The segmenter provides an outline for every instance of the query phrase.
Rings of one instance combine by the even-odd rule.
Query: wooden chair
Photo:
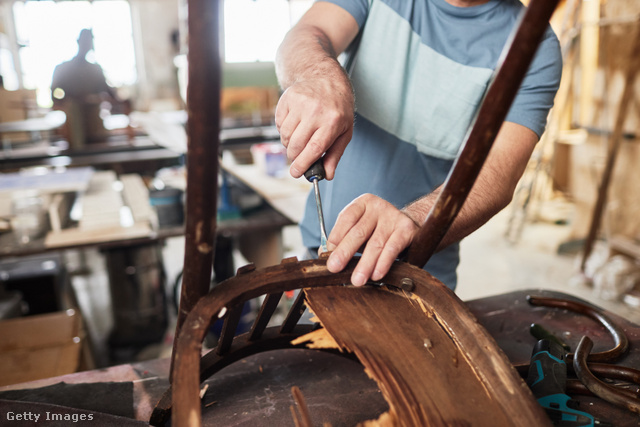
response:
[[[311,325],[297,325],[305,304],[310,304],[340,348],[351,350],[377,380],[391,408],[389,419],[392,423],[410,425],[470,423],[491,425],[502,424],[540,425],[548,423],[548,419],[524,383],[493,340],[454,294],[418,266],[426,264],[450,226],[472,187],[534,55],[558,1],[532,0],[515,34],[511,46],[488,91],[460,155],[433,209],[409,251],[408,263],[397,261],[383,281],[384,286],[357,288],[345,286],[357,260],[353,260],[342,273],[328,273],[325,259],[307,261],[285,260],[279,265],[256,270],[250,266],[239,270],[236,276],[222,283],[207,294],[213,253],[216,189],[203,183],[216,182],[217,164],[219,123],[211,117],[220,117],[220,66],[218,52],[218,1],[189,0],[190,55],[188,101],[190,115],[188,125],[189,134],[185,271],[172,364],[172,384],[154,412],[152,423],[160,426],[172,411],[172,425],[201,425],[200,381],[223,367],[252,354],[276,348],[292,348],[302,344],[296,338],[311,331]],[[388,322],[380,336],[395,345],[380,344],[372,334],[353,335],[339,325],[356,317],[349,314],[352,309],[370,322],[380,312],[396,311],[399,322]],[[262,307],[248,335],[234,336],[244,301],[266,294]],[[265,328],[283,292],[305,288],[280,328]],[[223,331],[216,348],[201,359],[202,342],[211,322],[217,318],[225,318]],[[476,402],[472,404],[456,398],[461,392],[458,379],[463,377]],[[436,382],[421,381],[419,372],[444,372]],[[364,302],[375,301],[376,310],[368,310]],[[398,357],[398,351],[406,352],[406,357]]]

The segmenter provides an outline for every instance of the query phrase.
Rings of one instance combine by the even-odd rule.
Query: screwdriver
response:
[[[306,171],[304,175],[307,180],[313,184],[317,210],[321,234],[321,243],[320,247],[323,252],[327,252],[327,237],[320,194],[318,182],[325,178],[325,170],[323,164],[323,158],[321,157]]]

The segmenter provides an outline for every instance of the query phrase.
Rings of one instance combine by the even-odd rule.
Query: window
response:
[[[245,62],[273,62],[277,48],[290,28],[304,13],[312,5],[312,0],[225,0],[224,7],[224,41],[225,61],[230,63]]]
[[[9,44],[8,37],[4,34],[0,33],[0,76],[2,76],[4,88],[8,90],[17,90],[19,87],[19,81],[17,73],[16,73],[12,54],[9,48]]]
[[[13,9],[18,41],[22,47],[19,52],[25,89],[37,89],[38,104],[44,107],[51,107],[50,87],[53,71],[56,65],[73,57],[77,52],[77,38],[82,28],[92,28],[94,36],[94,45],[93,60],[102,66],[107,80],[114,87],[124,86],[134,84],[137,79],[132,32],[131,14],[128,2],[124,0],[97,0],[92,2],[86,1],[26,1],[16,2]]]

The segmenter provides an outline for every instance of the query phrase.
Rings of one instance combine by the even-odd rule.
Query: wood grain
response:
[[[502,377],[485,377],[484,367],[468,355],[448,329],[421,299],[401,291],[368,287],[362,288],[344,288],[319,288],[306,290],[308,303],[328,331],[343,349],[353,352],[378,384],[391,408],[390,413],[399,425],[518,425],[517,420],[525,421],[519,408],[515,408],[514,402],[532,404],[533,398],[523,389],[521,380]],[[486,381],[499,384],[511,395],[509,399],[498,398]],[[497,348],[479,336],[478,341],[488,354],[499,352]],[[527,425],[544,424],[544,420],[531,418],[526,418]],[[455,311],[442,307],[441,313],[458,315]],[[488,363],[498,363],[499,356]]]
[[[213,319],[230,311],[225,309],[261,295],[287,291],[304,287],[308,296],[314,293],[308,289],[330,288],[332,303],[320,316],[320,304],[314,307],[321,321],[335,317],[331,333],[339,344],[354,351],[371,374],[382,384],[394,408],[386,420],[401,425],[546,425],[550,422],[526,385],[493,339],[455,294],[424,270],[403,262],[395,262],[383,282],[399,289],[393,292],[384,287],[353,288],[345,286],[357,262],[353,259],[341,273],[330,273],[326,267],[326,257],[316,260],[290,262],[255,270],[248,269],[221,283],[199,301],[186,318],[182,332],[177,338],[174,375],[172,381],[172,424],[177,425],[201,425],[201,411],[199,398],[199,365],[203,339]],[[366,298],[360,298],[352,313],[340,304],[342,299],[352,301],[354,292],[366,292]],[[414,285],[413,293],[405,293],[398,288],[409,279]],[[342,336],[335,332],[336,327],[351,331],[353,335]],[[378,356],[376,351],[398,351]],[[491,407],[492,413],[483,412],[485,407]],[[422,357],[415,360],[415,353]]]

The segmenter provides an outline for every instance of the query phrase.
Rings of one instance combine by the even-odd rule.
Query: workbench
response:
[[[276,350],[249,357],[226,368],[206,381],[204,386],[208,388],[203,399],[203,425],[220,426],[293,425],[290,406],[295,405],[290,388],[295,385],[301,388],[315,426],[327,422],[334,426],[353,425],[368,419],[375,419],[388,408],[376,384],[367,377],[359,363],[348,358],[317,350]],[[562,310],[530,306],[526,299],[528,294],[569,299],[589,304],[575,297],[553,291],[527,290],[488,297],[467,302],[468,307],[497,342],[513,364],[528,363],[536,339],[529,334],[529,325],[534,322],[539,323],[562,338],[574,349],[582,336],[586,334],[595,341],[594,352],[610,348],[614,345],[607,331],[589,318]],[[153,407],[168,385],[169,359],[159,359],[145,362],[117,366],[102,370],[90,371],[0,388],[0,399],[7,399],[3,391],[43,387],[59,383],[93,385],[95,396],[105,396],[105,390],[118,390],[108,399],[95,399],[74,404],[95,415],[107,402],[119,402],[122,406],[111,412],[126,417],[121,425],[136,425],[131,419],[148,421]],[[590,396],[571,396],[579,401],[581,410],[591,413],[599,419],[617,426],[637,426],[638,416]],[[640,367],[640,326],[631,323],[613,313],[605,313],[625,331],[630,341],[630,350],[617,364],[632,367]],[[32,412],[51,410],[49,406],[0,401],[0,413],[28,408]],[[32,398],[36,401],[72,405],[64,399],[68,392],[52,391],[48,397]]]
[[[57,254],[46,255],[52,252],[83,251],[90,248],[99,249],[101,258],[105,260],[109,289],[112,299],[111,305],[114,319],[133,318],[125,313],[151,313],[150,307],[136,307],[133,301],[157,301],[153,308],[157,315],[138,327],[139,332],[134,334],[131,323],[115,322],[111,337],[118,336],[118,347],[141,346],[149,343],[143,339],[159,342],[166,331],[166,310],[162,309],[165,299],[158,297],[156,289],[164,289],[164,279],[168,279],[178,287],[176,276],[165,277],[164,272],[168,254],[162,254],[163,243],[168,239],[185,236],[184,225],[171,225],[153,228],[145,215],[138,218],[140,203],[145,212],[151,210],[149,197],[123,197],[117,195],[117,199],[132,209],[133,224],[123,227],[117,204],[109,197],[117,193],[127,194],[129,178],[137,178],[138,186],[131,187],[129,193],[135,195],[142,192],[132,191],[144,185],[137,175],[122,175],[118,178],[123,182],[123,191],[117,192],[112,185],[102,185],[104,177],[107,184],[117,177],[103,171],[91,174],[91,183],[95,177],[100,191],[88,191],[95,187],[90,184],[80,188],[64,188],[73,192],[81,192],[83,197],[91,202],[91,210],[85,204],[82,217],[76,225],[19,243],[13,233],[0,233],[0,273],[10,276],[7,272],[17,264],[32,260],[34,255],[57,257],[63,264],[63,259]],[[214,265],[216,280],[220,281],[235,274],[235,268],[232,249],[235,245],[240,248],[245,258],[259,265],[279,262],[283,258],[282,228],[295,223],[264,202],[255,200],[253,195],[250,209],[242,209],[242,215],[233,215],[218,219],[216,230],[217,235]],[[56,295],[61,295],[53,309],[60,310],[69,307],[60,301],[68,301],[70,286],[60,286]],[[85,304],[80,307],[93,335],[95,330],[92,309]],[[76,271],[84,271],[86,267],[96,266],[103,269],[102,264],[85,264],[85,256],[79,256],[81,263]],[[132,276],[127,268],[136,265],[144,265],[145,269],[133,269],[141,275]],[[118,225],[107,220],[107,213],[115,213]],[[150,298],[132,298],[129,291],[136,288],[138,297],[143,294]],[[51,184],[51,177],[44,176],[45,181]],[[83,220],[91,224],[86,227],[81,226]],[[131,358],[119,358],[119,362],[129,361]],[[82,171],[79,167],[67,171]],[[98,366],[107,362],[99,359]],[[57,191],[58,186],[54,184],[52,191]],[[43,291],[48,287],[42,286]]]
[[[144,236],[130,237],[120,235],[97,242],[71,243],[63,246],[47,247],[44,243],[44,237],[39,238],[23,244],[16,244],[15,239],[10,233],[0,234],[0,259],[5,258],[20,257],[39,254],[47,252],[81,249],[96,247],[100,249],[108,249],[161,242],[167,239],[184,235],[184,226],[172,226],[154,230]],[[279,230],[283,227],[294,224],[291,220],[266,205],[265,207],[241,218],[218,221],[217,233],[227,236],[232,236],[266,230]]]
[[[40,149],[24,149],[16,148],[9,151],[0,151],[0,172],[11,172],[30,167],[74,167],[91,166],[97,169],[113,170],[120,174],[129,173],[153,174],[161,168],[179,165],[183,158],[182,154],[159,145],[146,136],[140,136],[130,139],[125,136],[115,136],[99,143],[93,143],[81,149],[70,150],[61,141],[53,142],[43,141]]]

